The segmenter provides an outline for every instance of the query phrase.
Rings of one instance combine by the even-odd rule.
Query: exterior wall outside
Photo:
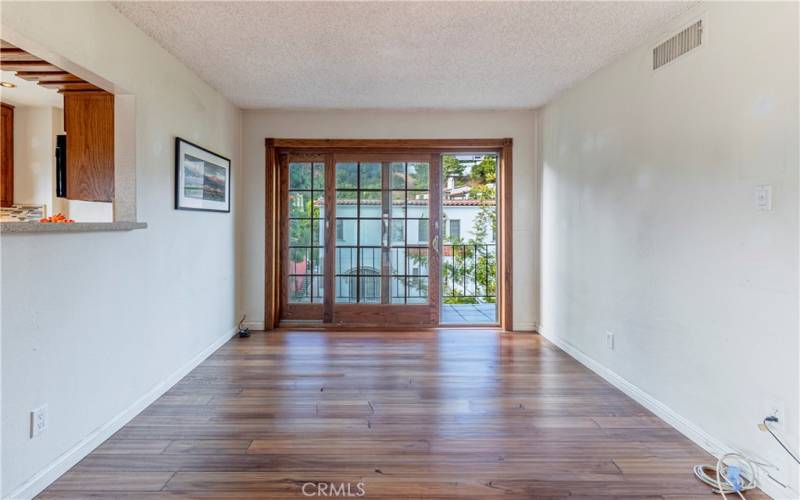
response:
[[[444,206],[443,211],[443,229],[448,227],[447,221],[454,220],[460,220],[461,236],[464,241],[475,237],[475,218],[480,211],[480,207],[470,206]],[[409,208],[408,244],[425,244],[428,240],[419,240],[419,221],[413,219],[428,218],[428,210],[421,207],[413,206]],[[344,224],[344,239],[337,238],[337,242],[346,245],[355,245],[357,238],[355,224]],[[337,215],[343,217],[356,217],[356,206],[343,206],[339,205],[337,209]],[[379,207],[370,206],[362,208],[362,217],[381,217],[381,211]],[[494,235],[490,230],[487,242],[495,242]],[[321,210],[320,217],[324,217],[324,210]],[[449,236],[449,232],[445,229],[445,235]],[[320,246],[324,236],[320,236]]]
[[[482,208],[474,206],[447,205],[443,207],[443,229],[448,237],[449,220],[460,220],[462,242],[475,237],[475,218]],[[358,211],[355,204],[338,204],[336,211],[337,217],[348,219],[337,220],[337,227],[333,229],[337,232],[336,244],[343,247],[356,246],[358,242],[357,225],[355,220],[349,218],[356,218]],[[405,244],[425,247],[428,242],[428,221],[429,211],[427,206],[408,205],[407,237]],[[335,274],[340,275],[354,275],[358,266],[355,248],[337,248]],[[392,267],[408,274],[426,275],[428,271],[424,264],[416,261],[406,269],[404,261],[404,250],[393,245],[391,252]],[[354,302],[355,294],[354,281],[342,278],[336,280],[337,301]],[[362,257],[360,265],[365,271],[381,273],[380,250],[365,249],[366,257]],[[324,285],[322,281],[309,278],[297,278],[296,286],[303,289],[314,286],[313,297],[323,297]],[[320,257],[312,268],[305,262],[292,265],[291,273],[314,275],[323,273]],[[374,205],[361,205],[361,217],[370,218],[380,218],[382,214],[382,207]],[[362,240],[361,245],[380,245],[380,232],[370,231],[368,241]],[[320,231],[311,244],[320,247],[324,246],[325,236],[324,231]],[[416,287],[413,295],[424,299],[425,292]],[[493,244],[495,240],[493,232],[490,231],[486,243]],[[452,261],[452,252],[445,251],[443,259]],[[319,207],[319,218],[324,220],[325,214],[324,207]],[[309,300],[304,298],[301,302]]]

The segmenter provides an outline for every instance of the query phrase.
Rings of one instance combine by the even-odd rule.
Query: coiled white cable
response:
[[[756,479],[755,468],[752,461],[738,453],[726,453],[719,458],[715,467],[698,465],[693,469],[696,476],[702,481],[712,487],[714,492],[722,495],[723,499],[727,499],[726,493],[736,493],[742,499],[746,498],[742,494],[743,491],[751,490],[756,488]],[[738,489],[728,480],[728,466],[725,461],[729,459],[735,459],[746,466],[747,472],[740,475],[742,479],[742,483]],[[708,473],[713,472],[714,478]]]

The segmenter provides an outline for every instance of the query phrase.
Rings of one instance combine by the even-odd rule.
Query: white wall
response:
[[[244,307],[251,321],[264,321],[264,264],[265,138],[354,138],[359,139],[382,138],[487,138],[512,137],[514,141],[513,155],[513,234],[514,264],[513,282],[515,330],[533,330],[538,320],[536,291],[538,287],[538,260],[531,257],[531,249],[537,247],[538,175],[536,166],[534,142],[535,134],[535,111],[442,112],[380,111],[288,111],[246,110],[243,114],[243,150],[246,183],[242,188],[244,211],[240,229],[243,255],[242,276]]]
[[[235,259],[235,203],[231,214],[173,210],[174,136],[180,136],[232,158],[234,184],[240,182],[240,112],[106,3],[2,3],[4,39],[9,32],[24,36],[136,95],[137,175],[138,219],[149,223],[148,229],[125,232],[69,234],[4,234],[0,246],[2,253],[2,496],[11,494],[95,432],[108,432],[101,427],[150,395],[182,367],[233,330],[238,317]],[[45,403],[49,405],[49,428],[36,439],[28,439],[28,411]],[[34,481],[27,494],[45,485]]]
[[[640,47],[568,91],[544,108],[540,114],[542,181],[542,267],[541,332],[626,379],[719,442],[765,458],[785,468],[778,477],[793,479],[795,494],[768,484],[772,493],[797,498],[797,470],[770,437],[755,428],[775,400],[783,405],[790,444],[798,450],[798,119],[798,3],[711,3],[700,7],[665,30],[675,31],[706,12],[705,45],[657,72],[651,71],[652,43]],[[754,205],[754,187],[771,183],[774,195],[773,211],[757,211]],[[616,333],[615,350],[606,348],[606,329]]]
[[[62,212],[69,218],[79,222],[113,222],[113,203],[103,202],[93,202],[77,200],[67,200],[67,208]]]
[[[17,106],[14,110],[14,204],[39,204],[46,205],[48,215],[52,214],[53,193],[54,189],[52,172],[54,168],[53,129],[53,108],[42,106]]]

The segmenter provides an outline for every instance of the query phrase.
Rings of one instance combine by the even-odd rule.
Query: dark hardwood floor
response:
[[[697,463],[712,463],[711,457],[662,421],[538,335],[502,333],[490,330],[447,330],[412,332],[283,331],[231,340],[163,396],[42,493],[41,498],[150,498],[173,497],[212,498],[306,498],[302,489],[319,497],[318,482],[329,496],[331,482],[335,493],[366,493],[365,498],[539,498],[586,497],[715,498],[708,488],[693,477],[691,467]]]

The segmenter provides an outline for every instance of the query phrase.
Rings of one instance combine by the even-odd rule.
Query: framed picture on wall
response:
[[[230,212],[230,160],[226,158],[180,138],[176,137],[175,146],[176,155],[175,166],[176,170],[175,181],[175,208],[183,210],[193,210],[223,212]]]

